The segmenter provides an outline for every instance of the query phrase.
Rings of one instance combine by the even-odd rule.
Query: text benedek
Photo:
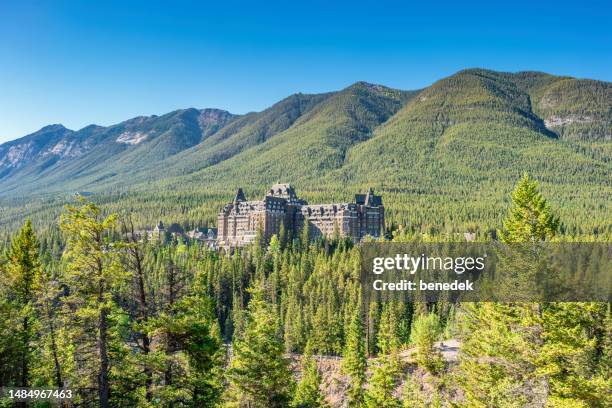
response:
[[[422,291],[469,291],[473,290],[473,282],[468,280],[464,281],[460,281],[456,280],[452,282],[426,282],[419,279],[418,289]],[[374,290],[381,291],[413,291],[417,290],[417,283],[412,281],[405,280],[401,280],[397,282],[385,282],[381,280],[375,280],[373,283]]]

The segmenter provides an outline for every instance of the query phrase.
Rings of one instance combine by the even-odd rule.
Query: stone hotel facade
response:
[[[354,202],[348,203],[309,205],[305,200],[299,199],[293,187],[288,184],[275,184],[261,201],[247,201],[242,189],[238,189],[235,198],[222,209],[218,217],[218,231],[217,242],[219,247],[227,249],[246,246],[254,241],[259,228],[266,240],[279,233],[282,225],[294,234],[299,233],[307,221],[311,238],[319,236],[331,236],[336,233],[343,237],[348,237],[357,242],[367,235],[378,237],[384,232],[384,209],[381,196],[374,195],[371,187],[366,194],[356,194]]]

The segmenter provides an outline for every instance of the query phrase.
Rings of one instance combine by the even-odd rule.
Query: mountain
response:
[[[71,137],[74,132],[58,124],[43,127],[38,131],[29,135],[14,141],[5,143],[0,145],[0,178],[6,179],[23,167],[35,161],[42,161],[54,158],[64,158],[74,156],[80,154],[80,150],[75,144],[74,138]]]
[[[126,175],[134,168],[144,164],[155,163],[204,141],[237,117],[219,109],[209,109],[199,110],[191,108],[172,112],[161,116],[137,117],[109,127],[91,125],[77,131],[71,131],[60,125],[48,126],[32,134],[0,146],[0,157],[7,157],[0,162],[0,182],[6,192],[14,190],[27,191],[41,191],[41,186],[51,189],[56,186],[60,189],[67,185],[80,183],[85,184],[99,181],[109,176],[108,169],[122,169]]]
[[[261,112],[238,115],[215,109],[183,109],[161,116],[139,117],[108,127],[90,126],[74,132],[56,124],[20,139],[0,145],[0,225],[18,221],[24,201],[32,212],[42,215],[66,201],[65,194],[75,191],[90,191],[117,211],[127,207],[142,214],[142,223],[148,223],[162,215],[179,222],[200,223],[214,221],[217,209],[240,185],[250,194],[260,195],[272,182],[292,182],[308,200],[351,200],[351,195],[370,186],[382,191],[388,208],[388,221],[423,228],[469,228],[473,224],[492,229],[502,217],[508,191],[524,171],[541,181],[543,189],[553,195],[571,230],[593,233],[612,230],[609,218],[612,189],[612,85],[608,82],[555,76],[536,72],[505,73],[471,68],[441,80],[419,91],[403,91],[359,81],[343,90],[316,95],[294,94]]]

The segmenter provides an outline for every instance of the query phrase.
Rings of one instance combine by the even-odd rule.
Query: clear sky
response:
[[[237,113],[260,110],[295,92],[312,93],[340,89],[360,79],[402,89],[417,89],[464,68],[479,67],[508,71],[532,70],[612,81],[612,6],[610,1],[578,1],[570,3],[530,0],[473,2],[341,1],[192,1],[59,1],[0,0],[0,142],[28,134],[47,124],[60,123],[75,130],[91,123],[108,125],[139,115],[161,114],[184,107],[218,107]]]

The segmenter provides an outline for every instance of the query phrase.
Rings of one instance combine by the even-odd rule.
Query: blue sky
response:
[[[184,107],[216,107],[239,113],[262,109],[295,92],[313,93],[339,89],[361,80],[403,89],[418,89],[466,67],[480,67],[508,71],[532,70],[612,81],[612,6],[609,1],[582,1],[571,4],[560,1],[462,2],[411,3],[404,1],[349,2],[335,1],[280,2],[194,1],[37,1],[1,0],[0,5],[0,142],[23,136],[47,124],[60,123],[75,130],[91,123],[108,125],[139,115],[161,114]]]

